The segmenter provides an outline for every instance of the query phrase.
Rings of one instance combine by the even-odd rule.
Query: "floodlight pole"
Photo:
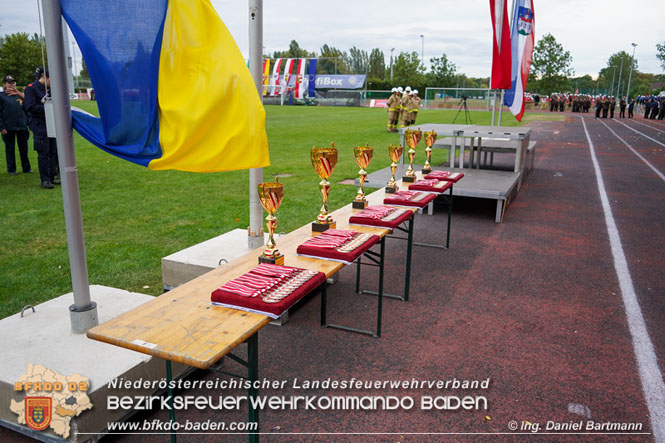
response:
[[[623,63],[624,59],[622,56],[621,61],[620,70],[620,74],[617,85],[617,98],[620,98],[620,92],[621,82]]]
[[[263,0],[249,0],[249,68],[259,95],[260,100],[263,101],[262,55],[263,41]],[[263,210],[258,198],[257,189],[258,184],[263,181],[263,168],[251,168],[249,171],[249,212],[248,245],[249,249],[255,249],[264,245],[264,238],[262,224]]]
[[[634,62],[635,47],[638,45],[635,43],[630,43],[633,47],[633,53],[631,57],[631,65],[627,90],[626,97],[627,95],[627,100],[630,100],[630,90],[632,75],[632,73]]]
[[[42,0],[51,86],[52,103],[55,123],[65,220],[74,300],[74,304],[69,307],[72,332],[83,333],[98,324],[96,303],[91,301],[85,250],[79,189],[72,128],[72,121],[66,72],[60,2],[55,0]]]

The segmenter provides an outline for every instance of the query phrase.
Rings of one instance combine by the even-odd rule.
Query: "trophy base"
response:
[[[284,265],[285,260],[285,256],[284,255],[280,255],[276,257],[271,258],[265,257],[262,255],[257,258],[259,259],[258,260],[259,264],[264,263],[266,263],[278,265]]]
[[[325,223],[313,222],[312,225],[312,232],[315,232],[320,233],[325,231],[328,229],[335,229],[336,227],[336,222],[330,223]]]
[[[368,206],[368,202],[366,200],[364,201],[355,201],[355,199],[352,203],[352,208],[355,209],[364,209]]]
[[[385,193],[390,194],[394,193],[398,190],[397,189],[396,187],[387,187],[389,186],[385,187]]]
[[[411,183],[415,182],[416,178],[415,176],[403,176],[402,179],[403,182]]]
[[[422,169],[421,173],[422,172],[425,175],[430,174],[432,171],[432,169]]]

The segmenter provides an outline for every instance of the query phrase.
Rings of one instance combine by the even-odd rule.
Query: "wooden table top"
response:
[[[202,369],[208,368],[272,320],[266,316],[224,307],[210,305],[211,292],[228,281],[249,271],[258,264],[258,257],[264,248],[259,248],[184,284],[134,309],[93,328],[86,333],[89,338]],[[278,238],[277,247],[285,257],[285,265],[320,271],[330,277],[341,269],[345,264],[332,261],[296,256],[296,248],[311,236],[311,225],[309,224]],[[332,213],[339,229],[349,228],[348,219],[354,212],[350,204]],[[351,229],[383,236],[391,232],[387,229],[353,225]],[[382,188],[367,196],[369,204],[382,204],[385,193]],[[409,188],[405,183],[400,189]]]

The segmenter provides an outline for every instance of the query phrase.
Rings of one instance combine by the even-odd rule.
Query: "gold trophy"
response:
[[[322,180],[319,184],[319,188],[322,196],[323,203],[316,221],[312,223],[312,232],[322,232],[330,228],[334,229],[336,224],[328,211],[328,198],[330,191],[330,182],[327,180],[332,173],[336,165],[338,157],[338,152],[333,142],[329,148],[325,147],[320,148],[316,147],[312,148],[310,156],[312,164],[316,172]]]
[[[416,177],[415,172],[413,169],[413,162],[415,158],[415,149],[422,137],[422,133],[419,128],[416,132],[410,129],[405,130],[405,138],[407,143],[409,147],[408,153],[409,159],[409,165],[406,173],[402,180],[410,183],[414,182]]]
[[[392,162],[390,166],[392,176],[385,189],[385,193],[395,193],[397,190],[397,184],[395,178],[395,174],[397,170],[397,163],[402,155],[403,151],[403,147],[400,145],[395,145],[391,144],[389,147],[389,155]]]
[[[284,265],[284,255],[279,252],[273,237],[277,223],[277,219],[274,214],[281,204],[284,194],[284,185],[278,182],[277,176],[274,183],[262,183],[258,185],[258,195],[262,206],[269,214],[265,219],[269,234],[268,242],[264,251],[259,258],[259,263],[268,263],[280,265]]]
[[[352,203],[352,207],[355,209],[363,209],[369,206],[363,189],[367,174],[366,170],[373,156],[373,149],[367,142],[365,146],[358,146],[354,147],[354,155],[357,165],[361,168],[358,174],[359,176],[359,188],[355,199]]]
[[[432,147],[435,142],[437,138],[437,133],[434,131],[425,131],[424,134],[426,147],[425,152],[426,150],[426,161],[424,167],[423,165],[422,173],[426,175],[427,174],[431,173],[432,169],[430,163],[431,155],[432,151]]]

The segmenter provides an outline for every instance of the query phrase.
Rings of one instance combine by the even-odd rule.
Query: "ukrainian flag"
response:
[[[269,165],[268,146],[265,128],[265,112],[253,80],[241,54],[231,35],[208,0],[60,0],[64,17],[73,33],[82,52],[93,86],[98,104],[100,118],[73,111],[73,126],[82,136],[98,147],[116,156],[155,170],[174,169],[196,172],[208,172],[263,167]]]

